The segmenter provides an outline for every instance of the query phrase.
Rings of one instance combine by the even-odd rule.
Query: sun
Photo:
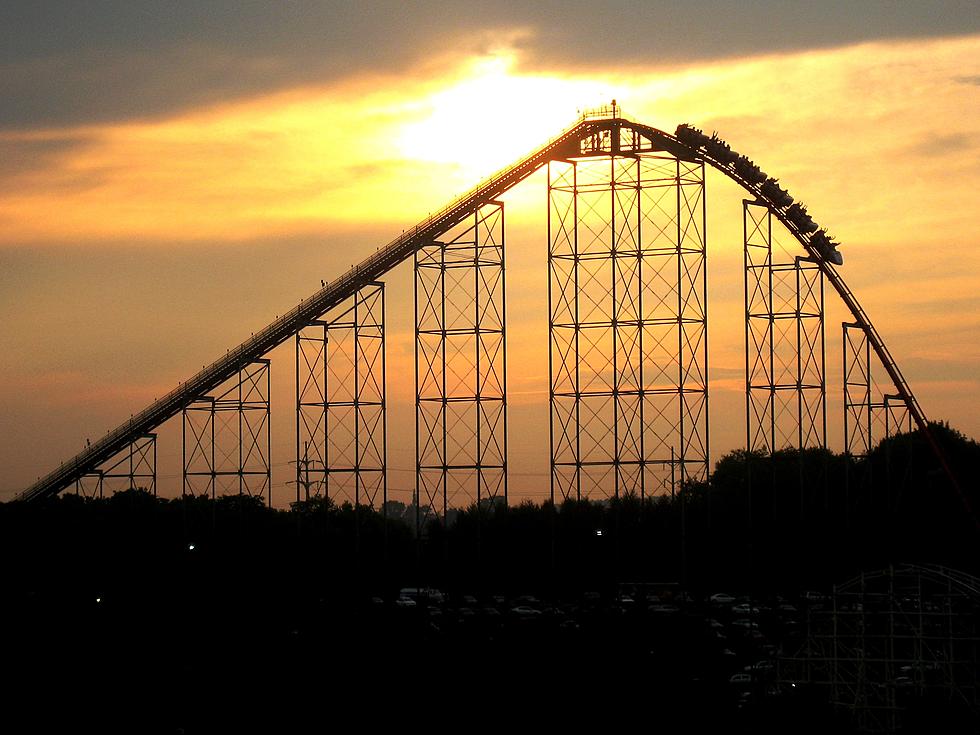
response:
[[[461,176],[484,177],[531,151],[577,120],[581,108],[606,102],[621,91],[603,82],[540,74],[523,74],[516,71],[517,57],[512,50],[477,59],[466,65],[465,71],[446,86],[438,87],[421,102],[417,109],[417,119],[405,126],[399,136],[398,149],[405,158],[454,165]]]

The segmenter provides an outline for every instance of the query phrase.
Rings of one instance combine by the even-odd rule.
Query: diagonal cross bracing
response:
[[[708,457],[707,393],[707,330],[703,164],[669,156],[649,154],[615,155],[611,144],[603,158],[571,158],[549,164],[549,298],[552,500],[602,498],[631,494],[641,497],[672,491],[689,480],[706,478]]]
[[[374,282],[363,287],[340,309],[300,330],[296,336],[296,473],[297,501],[320,495],[339,504],[348,503],[383,510],[387,498],[386,465],[385,330],[385,292],[383,282]]]
[[[473,506],[482,514],[507,497],[506,468],[507,417],[506,396],[506,342],[504,252],[504,203],[493,201],[480,208],[473,216],[439,239],[419,249],[415,259],[416,407],[416,528],[420,535],[431,520],[447,520],[452,511]]]
[[[330,283],[225,355],[37,481],[18,497],[23,500],[34,500],[56,494],[109,461],[129,445],[218,388],[244,368],[353,295],[361,286],[376,280],[396,266],[551,161],[592,156],[605,157],[663,151],[696,171],[706,163],[720,171],[761,201],[767,201],[760,185],[744,178],[731,163],[715,159],[710,151],[688,145],[668,133],[614,115],[586,116],[539,149],[482,182],[479,186],[377,250],[374,254]],[[927,424],[923,412],[879,334],[836,268],[820,257],[815,263],[850,312],[854,321],[863,331],[895,390],[889,403],[905,407],[912,422],[922,430],[951,478],[947,463]],[[812,258],[820,256],[808,233],[800,230],[780,207],[771,211]],[[641,206],[641,226],[653,237],[659,228],[645,221],[646,213],[671,212],[675,209],[670,202],[662,198],[655,204]],[[660,220],[660,236],[674,237],[676,222]],[[703,230],[691,232],[684,224],[679,237],[704,237]],[[573,221],[551,221],[555,230],[574,228]],[[656,164],[643,176],[655,178],[664,171]],[[690,421],[704,414],[704,410],[688,410]],[[683,342],[700,345],[700,338],[684,337]],[[678,180],[686,179],[687,173],[678,171]],[[650,250],[659,246],[651,242]]]
[[[860,324],[844,322],[842,326],[844,450],[855,457],[867,456],[879,441],[900,432],[912,430],[913,418],[906,402],[898,395],[885,393],[877,378],[875,367],[871,359],[871,343],[866,332]]]
[[[220,495],[235,494],[262,497],[271,505],[270,361],[262,358],[245,365],[217,394],[200,397],[182,410],[182,494],[186,496],[205,495],[214,498]]]
[[[92,472],[77,479],[74,486],[75,493],[87,497],[103,497],[107,483],[111,492],[139,488],[156,495],[157,455],[156,434],[148,434],[133,441],[126,449]]]
[[[826,447],[826,403],[823,272],[812,258],[796,257],[790,262],[774,262],[773,212],[768,203],[755,200],[743,200],[743,249],[745,316],[746,444],[748,450],[769,453],[786,448]]]

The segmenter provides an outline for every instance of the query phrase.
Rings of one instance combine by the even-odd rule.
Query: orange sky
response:
[[[397,71],[358,71],[323,84],[307,84],[142,119],[0,129],[0,146],[44,149],[20,169],[0,167],[0,296],[4,304],[0,500],[30,481],[260,327],[329,278],[489,174],[573,123],[579,109],[618,99],[628,117],[668,130],[688,121],[720,134],[782,181],[843,242],[844,275],[883,334],[928,415],[980,437],[980,235],[975,224],[980,183],[980,36],[913,41],[877,41],[844,47],[659,67],[630,65],[553,68],[525,60],[519,30],[475,54],[448,53]],[[539,175],[508,195],[512,431],[546,428],[546,317],[541,296],[544,279],[544,185]],[[715,455],[739,444],[741,347],[740,194],[731,183],[712,177],[708,183]],[[390,308],[391,422],[396,431],[410,424],[412,324],[399,309]],[[536,492],[548,463],[537,447],[521,447],[513,456],[515,494]],[[278,493],[289,474],[291,417],[276,424]],[[411,443],[394,440],[392,485],[403,487],[411,480]],[[280,414],[289,414],[291,363],[278,360]],[[389,280],[389,304],[409,303],[410,271]],[[841,315],[828,305],[828,344],[837,341]],[[840,414],[831,391],[830,415]]]

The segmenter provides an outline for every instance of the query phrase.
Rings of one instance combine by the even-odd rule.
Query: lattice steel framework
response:
[[[218,395],[198,398],[182,411],[183,495],[210,495],[240,494],[265,498],[271,506],[271,482],[270,363],[268,359],[259,359],[247,364]]]
[[[548,191],[551,474],[551,500],[601,498],[630,493],[640,497],[675,489],[688,480],[706,478],[708,465],[707,317],[704,163],[661,154],[637,154],[552,161],[548,167]]]
[[[297,501],[321,495],[340,504],[346,502],[382,510],[387,499],[385,332],[385,291],[383,282],[373,282],[361,288],[350,301],[323,320],[314,321],[296,334],[296,471]]]
[[[825,690],[832,706],[850,711],[861,732],[893,733],[899,730],[904,710],[925,694],[940,695],[940,699],[980,716],[980,678],[977,665],[980,652],[980,580],[964,573],[937,566],[907,564],[861,575],[836,588],[829,601],[805,612],[805,643],[797,653],[779,660],[779,678],[783,683],[806,684]]]
[[[108,483],[110,492],[135,488],[142,488],[156,495],[156,476],[157,457],[156,434],[147,434],[129,445],[125,451],[95,471],[85,475],[75,481],[75,493],[87,497],[103,497]]]
[[[419,532],[435,517],[447,520],[452,510],[475,504],[482,511],[507,498],[507,435],[504,228],[504,203],[495,201],[478,209],[475,214],[438,240],[422,247],[415,255],[416,393],[416,522]]]
[[[842,322],[843,359],[844,417],[844,443],[845,451],[856,457],[866,456],[878,441],[899,432],[909,432],[913,430],[913,417],[906,401],[900,395],[883,393],[875,372],[870,341],[864,328],[858,323]]]
[[[26,488],[20,497],[30,501],[57,494],[125,450],[126,446],[178,414],[200,408],[201,396],[212,395],[249,365],[264,356],[352,296],[365,285],[380,278],[399,263],[413,257],[474,216],[480,210],[551,161],[571,162],[584,157],[637,159],[632,155],[654,154],[678,159],[678,212],[691,201],[686,192],[693,188],[703,192],[703,163],[712,166],[761,201],[769,201],[775,215],[811,257],[826,257],[820,246],[786,206],[786,195],[763,179],[761,170],[716,137],[710,139],[687,126],[680,126],[677,136],[622,117],[616,107],[585,115],[542,147],[480,183],[472,190],[411,228],[329,283],[321,283],[321,289],[185,381]],[[605,376],[612,395],[611,407],[597,407],[601,414],[623,416],[621,423],[614,422],[613,449],[596,452],[598,465],[613,465],[616,469],[613,484],[621,488],[629,484],[630,461],[649,470],[658,463],[674,470],[681,480],[691,476],[700,454],[707,455],[707,426],[701,427],[707,407],[706,393],[687,372],[703,372],[704,318],[696,313],[705,299],[696,297],[697,288],[686,289],[682,279],[703,283],[703,275],[690,277],[688,265],[695,261],[703,265],[703,247],[676,244],[679,276],[676,284],[682,306],[678,308],[677,386],[664,386],[666,393],[676,392],[680,419],[661,433],[650,429],[651,420],[627,419],[633,407],[661,411],[664,417],[675,415],[672,407],[657,406],[645,372],[636,396],[629,396],[629,378],[624,378],[617,366]],[[552,474],[561,494],[581,494],[582,470],[591,459],[582,445],[582,424],[589,421],[587,408],[584,419],[580,411],[589,394],[581,392],[581,370],[575,366],[557,391],[566,395],[556,397],[554,302],[552,304],[552,428],[556,428],[556,401],[569,416],[558,417],[558,438],[570,446],[552,445],[552,459],[561,462]],[[926,418],[890,353],[850,288],[832,264],[820,261],[825,278],[866,333],[872,347],[897,394],[902,396],[916,426],[924,433],[954,488],[959,485],[928,425]],[[556,265],[556,259],[551,258],[552,291],[574,293],[579,274],[597,265],[579,261],[578,218],[572,215],[569,226],[573,232],[571,244],[559,242],[559,254],[570,252],[573,265]],[[619,343],[631,327],[648,342],[655,323],[647,324],[641,315],[632,326],[626,316],[613,322],[611,313],[605,317],[617,339],[616,351],[609,347],[609,354],[618,355],[630,351],[628,339],[621,348]],[[579,363],[579,296],[575,293],[573,314],[559,320],[575,335],[573,365]],[[693,235],[703,238],[703,227],[688,227],[684,220],[698,221],[697,215],[676,217],[677,240]],[[608,188],[617,194],[611,195],[607,218],[613,222],[613,207],[620,206],[630,184],[620,187],[614,174]],[[618,250],[610,271],[618,273],[632,256],[619,257]],[[646,244],[638,244],[637,271],[644,270],[642,263],[647,259]],[[554,204],[569,197],[558,196],[549,203],[549,215],[553,220],[562,207]],[[648,492],[658,482],[646,483],[646,472],[638,472],[641,492]],[[619,233],[617,227],[610,227],[609,250],[611,255]],[[557,227],[549,235],[552,251],[562,230]],[[625,421],[639,421],[642,431],[626,430]],[[649,213],[641,204],[637,218],[642,223]],[[558,356],[560,362],[573,353],[568,345]],[[639,199],[650,198],[646,186],[641,183]],[[646,436],[652,431],[650,441],[662,450],[648,448]],[[975,518],[964,495],[960,493],[967,511]],[[577,201],[579,194],[572,186],[571,201]],[[674,461],[663,447],[674,448]],[[686,306],[700,301],[689,315]],[[671,207],[663,205],[660,213],[669,213]],[[620,303],[620,293],[611,302]],[[444,455],[439,466],[447,463]],[[201,454],[209,456],[207,448]]]
[[[746,401],[746,445],[749,450],[769,453],[786,448],[826,447],[826,399],[823,271],[812,258],[787,255],[788,260],[780,262],[774,258],[773,249],[779,245],[773,231],[773,214],[768,204],[743,199]]]

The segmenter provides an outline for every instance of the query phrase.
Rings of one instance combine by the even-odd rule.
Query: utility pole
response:
[[[300,470],[297,474],[297,502],[300,502],[300,487],[304,489],[305,500],[309,502],[310,496],[310,488],[311,484],[310,475],[310,467],[311,461],[308,455],[309,442],[305,442],[303,458],[297,461]]]

